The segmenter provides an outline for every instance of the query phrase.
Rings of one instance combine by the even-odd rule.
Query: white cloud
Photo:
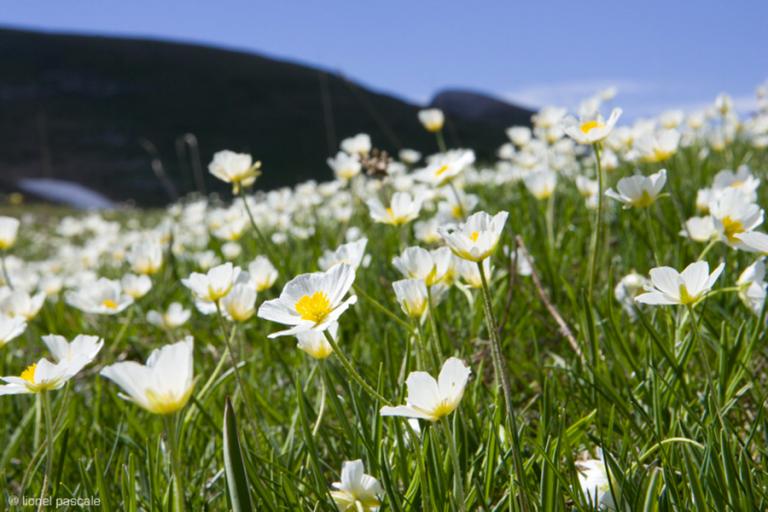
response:
[[[507,101],[525,106],[536,108],[546,105],[556,105],[574,108],[583,100],[606,88],[615,87],[621,96],[630,95],[648,94],[658,89],[657,84],[620,79],[596,79],[592,80],[572,81],[558,83],[532,84],[500,94]]]
[[[646,116],[655,116],[666,110],[679,109],[689,112],[710,108],[719,90],[710,95],[699,93],[692,97],[692,88],[681,84],[666,84],[619,79],[595,79],[589,80],[527,85],[499,95],[503,98],[512,103],[533,108],[539,108],[545,105],[556,105],[575,110],[581,101],[608,87],[616,87],[618,96],[612,103],[623,108],[625,112],[625,119],[633,119]],[[732,97],[735,110],[742,113],[753,111],[756,107],[755,95],[748,94],[734,94]]]

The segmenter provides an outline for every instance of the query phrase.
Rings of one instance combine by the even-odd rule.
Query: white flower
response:
[[[403,311],[408,317],[423,320],[428,307],[428,294],[426,285],[424,281],[420,279],[406,279],[393,282],[392,284],[397,300]]]
[[[226,317],[233,321],[242,322],[246,321],[252,317],[255,312],[255,307],[257,292],[250,284],[238,283],[233,286],[231,290],[221,301],[222,310]]]
[[[103,345],[102,341],[95,337],[85,336],[78,336],[71,344],[57,336],[48,336],[49,340],[44,339],[58,361],[54,363],[44,358],[26,368],[19,376],[9,376],[0,378],[7,384],[0,386],[0,395],[7,395],[37,393],[62,388],[64,384],[78,373],[93,360]]]
[[[135,300],[137,300],[144,296],[152,288],[152,280],[146,275],[125,274],[121,279],[121,285],[124,292]]]
[[[339,151],[335,158],[328,158],[327,162],[330,168],[333,170],[336,177],[341,180],[348,180],[360,174],[362,167],[362,165],[359,159],[356,155],[351,155],[343,151]]]
[[[737,189],[729,188],[722,192],[719,196],[710,206],[710,212],[716,228],[721,235],[722,240],[729,245],[739,249],[742,245],[741,239],[737,236],[755,229],[763,222],[764,212],[757,204],[746,201],[743,193]]]
[[[156,241],[136,243],[132,248],[127,257],[133,271],[134,272],[141,275],[153,275],[159,271],[163,262],[163,247]]]
[[[448,246],[458,257],[477,262],[489,257],[495,249],[497,245],[509,213],[502,211],[491,217],[487,212],[478,212],[472,215],[463,223],[455,227],[439,227],[438,231]]]
[[[526,146],[530,141],[532,137],[532,133],[530,128],[521,126],[514,126],[516,127],[511,127],[506,130],[506,134],[512,143],[519,147]]]
[[[421,158],[421,153],[415,150],[406,148],[399,151],[398,155],[400,160],[404,163],[412,165],[418,162]]]
[[[320,360],[327,358],[333,352],[333,348],[326,338],[324,332],[315,330],[310,330],[296,334],[298,348],[314,358]],[[338,322],[332,322],[326,330],[335,341],[337,337],[338,327]]]
[[[23,317],[13,316],[8,316],[4,314],[0,314],[0,348],[1,348],[14,339],[25,332],[27,324]]]
[[[223,255],[226,259],[230,261],[235,259],[239,257],[242,252],[242,247],[237,242],[231,241],[224,243],[221,247],[221,251]]]
[[[413,177],[416,181],[427,183],[436,187],[442,186],[452,180],[475,162],[475,153],[471,150],[454,150],[441,154],[439,154],[430,159],[429,164],[425,167],[414,172]]]
[[[277,270],[265,256],[258,256],[248,265],[248,273],[253,284],[257,292],[265,291],[270,288],[275,282],[278,276]]]
[[[253,184],[260,173],[261,162],[253,162],[252,156],[248,154],[238,153],[228,150],[225,150],[215,153],[212,161],[209,165],[209,172],[220,180],[232,184],[235,193],[239,192],[241,187],[247,187]]]
[[[644,208],[649,206],[655,202],[664,186],[666,182],[666,170],[663,169],[658,172],[647,177],[641,175],[637,175],[620,179],[617,184],[617,192],[610,188],[605,194],[609,197],[625,204],[627,208],[631,207]]]
[[[20,223],[18,219],[6,216],[0,216],[0,251],[8,250],[15,244]]]
[[[393,258],[392,263],[406,278],[413,279],[421,279],[429,286],[436,284],[442,280],[448,270],[452,256],[451,251],[447,248],[443,247],[432,251],[428,251],[420,247],[408,247],[400,255]]]
[[[418,116],[419,120],[426,130],[433,133],[442,130],[445,121],[443,112],[439,109],[432,108],[418,111]]]
[[[187,322],[191,315],[191,311],[184,309],[182,305],[177,302],[173,302],[169,306],[165,313],[152,310],[147,313],[147,321],[155,326],[168,329],[172,329],[180,326]]]
[[[333,266],[340,263],[345,263],[349,265],[356,271],[364,261],[365,250],[367,243],[367,238],[362,238],[356,241],[341,245],[335,251],[325,251],[323,255],[319,258],[318,263],[321,270],[328,270]]]
[[[677,151],[681,136],[677,130],[671,129],[663,129],[665,130],[655,131],[651,130],[643,133],[635,142],[628,158],[638,160],[649,163],[657,163],[668,159]]]
[[[573,117],[568,117],[563,121],[565,133],[580,144],[584,144],[591,145],[602,141],[609,135],[622,113],[621,108],[614,108],[611,113],[607,122],[598,114],[595,118],[581,119],[577,120]]]
[[[539,170],[530,172],[525,175],[524,179],[524,183],[529,192],[537,199],[542,200],[548,199],[554,192],[557,181],[557,174],[549,169],[541,169]]]
[[[461,279],[465,284],[471,288],[478,289],[482,287],[482,278],[477,264],[468,260],[458,259],[456,267]],[[493,269],[492,269],[490,259],[484,259],[482,263],[485,275],[489,281],[491,278]],[[518,269],[522,263],[518,260]]]
[[[645,277],[635,272],[631,272],[623,277],[617,284],[614,289],[614,297],[622,306],[622,307],[631,318],[635,318],[634,302],[636,297],[648,287],[651,286],[650,281]]]
[[[766,268],[762,258],[756,261],[748,267],[742,272],[737,280],[737,285],[739,288],[739,296],[743,303],[748,307],[756,314],[760,314],[766,297],[766,282],[764,281]]]
[[[420,371],[411,372],[406,381],[408,393],[406,400],[406,405],[393,407],[387,406],[382,407],[379,413],[383,416],[401,416],[428,420],[434,422],[452,413],[458,406],[463,396],[464,390],[471,371],[459,358],[451,357],[444,362],[437,381],[428,373]]]
[[[46,299],[46,295],[43,291],[31,296],[24,290],[16,289],[3,298],[0,302],[0,311],[9,316],[17,316],[29,321],[35,318],[41,309]]]
[[[685,236],[696,242],[707,242],[720,237],[720,235],[711,216],[705,216],[703,217],[693,217],[688,219],[685,224],[684,228],[680,233],[681,236]]]
[[[654,305],[693,305],[708,293],[724,269],[724,263],[720,263],[710,275],[708,262],[698,261],[691,264],[680,273],[670,267],[657,267],[650,270],[650,275],[652,286],[647,287],[648,292],[635,297],[637,302]]]
[[[157,414],[169,414],[177,411],[185,406],[193,391],[193,350],[194,344],[192,336],[187,336],[184,340],[155,350],[150,355],[145,365],[130,361],[113,364],[101,370],[100,374],[118,385],[126,393],[119,396],[135,403],[150,412]]]
[[[342,466],[341,481],[332,484],[335,490],[331,491],[331,495],[340,512],[366,512],[379,509],[381,503],[379,497],[383,492],[381,485],[374,477],[364,473],[364,465],[360,459],[352,461],[345,461]]]
[[[103,278],[101,278],[94,282],[84,283],[79,289],[68,291],[65,295],[65,299],[68,304],[86,313],[112,315],[120,313],[133,303],[133,299],[123,292],[120,282]]]
[[[742,249],[752,252],[763,254],[768,254],[768,234],[756,231],[751,231],[742,233],[736,235],[736,237],[742,244]]]
[[[232,263],[228,262],[211,269],[205,274],[193,272],[188,278],[182,279],[182,283],[194,293],[197,298],[203,301],[215,303],[228,294],[240,277],[241,269],[232,265]]]
[[[42,339],[58,364],[65,361],[74,362],[81,358],[87,360],[86,364],[94,359],[103,346],[104,340],[97,336],[89,335],[77,335],[70,343],[65,337],[58,335],[50,334],[42,337]]]
[[[423,201],[423,196],[419,194],[413,196],[406,192],[397,192],[393,194],[389,207],[385,207],[378,198],[374,198],[367,201],[371,217],[375,222],[393,225],[397,226],[405,224],[417,218],[420,212]]]
[[[345,300],[344,297],[351,288],[355,278],[355,271],[351,266],[341,263],[326,271],[299,275],[286,284],[279,297],[262,303],[258,311],[258,317],[292,327],[288,329],[270,334],[269,338],[288,335],[293,335],[310,330],[324,331],[335,321],[358,299],[354,294]]]
[[[579,481],[583,495],[590,507],[596,507],[600,510],[615,510],[615,504],[611,492],[611,487],[604,462],[597,459],[592,459],[576,462]]]
[[[733,188],[742,192],[745,196],[749,198],[749,202],[756,202],[756,192],[760,184],[760,179],[753,176],[748,166],[742,164],[735,173],[730,170],[722,170],[715,175],[713,182],[712,190],[716,192],[720,192],[728,188]]]
[[[351,155],[367,155],[371,149],[371,140],[368,134],[361,133],[351,137],[342,140],[341,145],[341,149],[345,152]]]

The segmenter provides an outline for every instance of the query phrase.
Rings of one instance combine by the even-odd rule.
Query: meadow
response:
[[[434,156],[407,150],[388,155],[363,133],[345,140],[328,162],[338,179],[266,192],[258,191],[259,176],[275,171],[248,155],[223,150],[213,157],[208,171],[233,186],[230,197],[189,197],[163,210],[123,210],[83,213],[18,205],[4,207],[0,219],[2,270],[0,300],[0,478],[7,509],[365,511],[768,510],[765,269],[768,235],[761,232],[768,156],[768,89],[758,88],[758,110],[739,116],[726,94],[698,112],[667,111],[656,118],[627,122],[610,90],[585,100],[574,113],[548,106],[533,116],[533,128],[513,127],[495,162],[477,162],[471,149],[444,148],[442,112],[422,110],[419,121],[436,138]]]

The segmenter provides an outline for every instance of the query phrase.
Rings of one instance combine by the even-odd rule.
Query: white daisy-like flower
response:
[[[177,411],[185,406],[193,391],[193,352],[194,344],[192,336],[187,336],[184,340],[155,350],[150,355],[145,365],[130,361],[116,363],[101,370],[100,375],[112,381],[120,387],[125,394],[119,394],[123,398],[133,402],[151,413],[160,414],[169,414]]]
[[[421,371],[411,372],[406,381],[408,393],[406,400],[406,405],[393,407],[389,406],[382,407],[379,413],[383,416],[401,416],[426,420],[434,422],[452,413],[458,406],[463,396],[465,387],[472,371],[459,359],[451,356],[443,365],[437,380],[427,373]]]
[[[448,246],[458,257],[468,260],[478,262],[490,256],[496,248],[508,216],[508,212],[502,211],[492,217],[487,212],[478,212],[470,216],[465,222],[454,227],[439,227],[438,231]]]
[[[657,267],[650,270],[651,285],[647,287],[648,292],[635,297],[637,302],[653,305],[693,305],[708,293],[724,269],[723,263],[717,266],[710,275],[707,261],[698,261],[691,264],[680,273],[671,267]]]
[[[580,144],[591,145],[603,141],[611,132],[622,113],[621,108],[614,108],[606,122],[599,113],[595,117],[583,118],[578,120],[574,117],[567,117],[563,122],[563,127],[566,134]]]
[[[350,265],[341,263],[326,271],[299,275],[286,284],[279,297],[262,303],[258,311],[258,317],[291,327],[288,329],[270,334],[269,338],[298,334],[309,330],[324,331],[334,322],[352,305],[358,300],[355,294],[345,298],[355,280],[355,271]]]
[[[105,278],[101,278],[94,282],[85,283],[77,289],[69,291],[65,294],[65,299],[66,303],[86,313],[110,315],[118,314],[124,310],[135,301],[123,291],[120,282]]]
[[[373,477],[364,473],[364,466],[362,460],[346,461],[342,464],[341,481],[332,484],[335,490],[331,491],[331,496],[340,512],[367,512],[377,510],[381,504],[380,497],[384,492],[379,482]]]
[[[634,207],[639,208],[645,208],[653,204],[657,199],[666,182],[666,169],[661,169],[660,171],[649,176],[637,175],[620,179],[617,185],[617,191],[610,189],[606,191],[605,195],[624,204],[626,208]]]

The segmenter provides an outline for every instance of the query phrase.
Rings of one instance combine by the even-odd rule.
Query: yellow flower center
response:
[[[591,120],[585,122],[580,125],[580,131],[584,134],[588,134],[594,129],[604,127],[603,123],[596,120]]]
[[[643,190],[643,191],[640,197],[633,201],[632,200],[632,205],[637,207],[644,208],[650,206],[654,202],[654,198],[651,196],[647,190]]]
[[[35,372],[37,364],[35,363],[30,365],[21,373],[20,378],[30,383],[30,384],[34,384],[34,380]]]
[[[152,390],[146,390],[145,395],[147,402],[146,406],[147,410],[155,414],[161,414],[161,415],[174,413],[184,407],[188,401],[192,393],[194,387],[190,386],[182,395],[177,395],[172,392],[159,393]]]
[[[330,302],[325,293],[320,290],[311,295],[304,295],[295,303],[295,308],[303,320],[313,321],[316,325],[320,323],[329,315],[332,310]]]
[[[461,206],[457,204],[453,206],[451,211],[454,218],[461,219],[463,216],[463,210]]]
[[[436,419],[434,421],[443,417],[453,412],[455,408],[455,404],[449,402],[443,399],[432,412],[432,416]]]
[[[727,238],[729,242],[734,243],[738,242],[737,235],[745,231],[743,224],[739,221],[731,219],[728,215],[722,219],[722,223],[725,237]]]
[[[686,305],[692,304],[696,299],[696,297],[691,296],[688,291],[685,285],[681,284],[679,287],[679,291],[680,299],[681,304]]]
[[[102,306],[106,307],[106,308],[114,310],[118,307],[117,303],[111,299],[104,299],[106,300],[102,301]]]
[[[479,236],[479,232],[478,231],[474,231],[470,234],[469,238],[474,242],[477,242]]]
[[[449,166],[447,165],[442,165],[442,166],[438,168],[435,172],[436,177],[437,176],[440,176],[446,172],[449,168]]]

